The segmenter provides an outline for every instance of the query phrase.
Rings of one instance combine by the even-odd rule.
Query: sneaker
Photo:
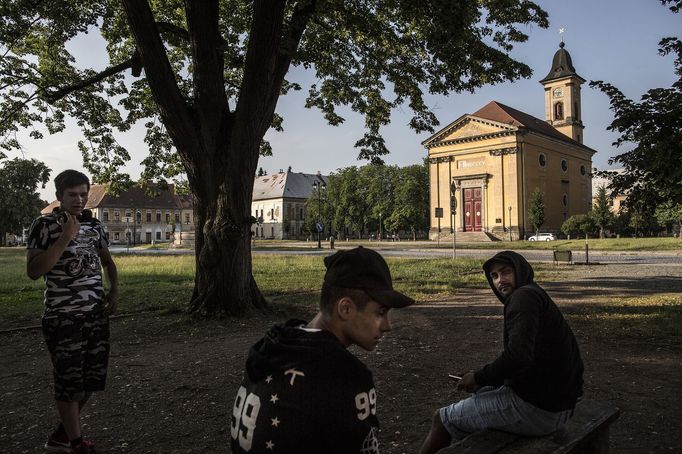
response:
[[[97,454],[93,442],[84,440],[76,447],[70,447],[70,454]]]
[[[68,454],[71,452],[71,448],[70,443],[68,437],[65,432],[60,433],[54,432],[49,438],[45,444],[45,448],[46,452],[51,453],[63,453]]]

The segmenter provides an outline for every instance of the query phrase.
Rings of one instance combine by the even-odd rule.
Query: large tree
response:
[[[39,184],[43,189],[49,180],[50,170],[45,164],[34,159],[22,159],[17,158],[10,160],[4,160],[0,166],[0,245],[5,245],[5,233],[22,234],[24,228],[29,226],[33,219],[40,215],[40,210],[45,206],[45,202],[41,200],[37,191]]]
[[[196,278],[190,308],[203,314],[241,314],[252,307],[264,307],[264,300],[253,278],[249,240],[251,195],[259,154],[271,149],[262,139],[269,127],[281,128],[281,118],[274,112],[279,97],[299,85],[285,78],[293,66],[313,71],[318,82],[309,87],[307,106],[319,108],[330,124],[340,125],[344,120],[335,109],[343,104],[365,116],[366,132],[358,141],[359,157],[379,162],[387,150],[379,129],[390,121],[391,109],[406,104],[414,114],[408,126],[418,132],[433,131],[438,122],[423,98],[424,91],[436,94],[474,90],[482,85],[530,76],[530,68],[508,56],[514,44],[526,40],[526,23],[547,27],[547,13],[528,0],[365,0],[241,0],[92,0],[85,2],[61,0],[2,0],[0,80],[0,135],[6,148],[18,147],[13,131],[42,122],[50,133],[64,129],[66,116],[75,117],[85,136],[80,146],[85,166],[97,181],[126,181],[119,168],[129,159],[127,151],[115,141],[115,132],[145,120],[147,148],[145,178],[169,177],[180,170],[185,173],[196,203]],[[75,62],[66,44],[77,35],[97,29],[106,41],[110,66],[104,70],[87,68],[87,62]]]
[[[539,188],[535,188],[531,195],[528,211],[529,220],[534,229],[536,237],[538,235],[539,229],[545,222],[545,214],[544,193]]]
[[[629,99],[617,88],[610,84],[602,81],[592,81],[589,86],[598,88],[610,98],[611,109],[614,113],[614,120],[608,128],[621,134],[614,144],[616,147],[632,146],[632,148],[610,159],[608,164],[615,164],[623,167],[624,171],[620,173],[606,171],[598,172],[601,176],[610,177],[609,189],[612,196],[627,194],[626,206],[633,207],[637,204],[644,206],[654,206],[659,203],[669,201],[677,202],[682,201],[682,133],[682,41],[674,37],[669,37],[661,40],[659,44],[659,55],[677,54],[674,63],[675,72],[678,78],[670,88],[656,88],[648,90],[641,98],[640,103]],[[669,4],[672,12],[677,14],[682,6],[682,0],[660,0],[662,4]]]

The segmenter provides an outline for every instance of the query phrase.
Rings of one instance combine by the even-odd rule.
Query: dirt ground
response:
[[[229,423],[234,395],[240,381],[247,349],[273,323],[289,316],[309,317],[311,313],[290,313],[240,320],[197,322],[178,316],[143,315],[118,318],[112,321],[112,352],[107,391],[97,394],[84,412],[84,434],[98,443],[98,453],[229,453]],[[427,432],[433,410],[465,396],[454,391],[447,374],[475,368],[494,358],[501,345],[502,307],[487,290],[464,290],[445,301],[419,304],[393,314],[393,329],[373,353],[353,349],[375,373],[382,453],[414,453]],[[682,452],[681,409],[682,373],[682,343],[668,339],[644,338],[635,335],[603,336],[593,322],[575,320],[571,323],[579,341],[585,365],[585,397],[611,403],[623,410],[611,433],[612,453]],[[0,334],[0,453],[40,453],[46,437],[57,419],[53,405],[51,368],[39,329]],[[590,304],[598,294],[618,296],[682,292],[682,267],[608,265],[602,266],[565,267],[561,280],[543,285],[568,315],[577,305]]]

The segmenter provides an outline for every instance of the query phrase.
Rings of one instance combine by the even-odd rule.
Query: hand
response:
[[[108,316],[113,315],[116,310],[118,299],[117,290],[111,288],[107,296],[106,294],[105,300],[104,313]]]
[[[66,236],[69,240],[73,240],[78,234],[80,229],[80,223],[77,218],[77,217],[67,212],[66,213],[67,217],[67,221],[62,225],[62,235]]]
[[[462,378],[457,385],[456,389],[459,391],[464,391],[472,393],[478,390],[480,387],[476,382],[473,372],[468,372],[462,376]]]

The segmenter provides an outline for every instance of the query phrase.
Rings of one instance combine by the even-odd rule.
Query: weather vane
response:
[[[562,44],[564,42],[563,39],[563,34],[565,33],[565,29],[564,27],[560,27],[559,30],[559,32],[561,39]]]

